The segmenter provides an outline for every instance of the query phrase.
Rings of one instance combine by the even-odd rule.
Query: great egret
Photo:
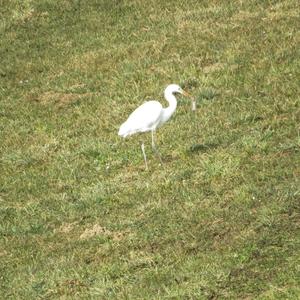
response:
[[[164,96],[170,105],[164,109],[158,101],[153,100],[145,102],[131,113],[128,118],[120,127],[118,134],[120,136],[125,137],[141,132],[146,132],[151,131],[152,137],[152,147],[158,156],[162,164],[161,157],[155,145],[154,138],[154,134],[155,130],[167,122],[175,111],[177,106],[177,101],[174,95],[176,93],[182,94],[188,96],[188,95],[179,85],[175,84],[171,84],[167,86],[164,92]],[[146,156],[144,143],[142,142],[141,147],[143,154],[146,167],[146,171],[148,169],[147,160]]]

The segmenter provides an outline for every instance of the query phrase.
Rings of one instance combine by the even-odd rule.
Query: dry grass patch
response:
[[[43,105],[55,104],[56,106],[61,107],[69,105],[73,103],[75,103],[79,100],[87,97],[91,97],[94,93],[81,93],[83,94],[75,93],[69,93],[50,91],[48,91],[36,96],[34,93],[30,93],[27,97],[27,99],[36,101],[37,102]],[[77,86],[80,87],[80,85]]]
[[[111,231],[106,228],[101,226],[98,224],[94,224],[93,226],[86,228],[80,236],[79,238],[83,240],[93,238],[98,236],[107,237],[113,239],[114,241],[118,241],[123,239],[128,233],[126,232],[121,232]]]
[[[55,230],[55,232],[64,233],[68,233],[72,231],[78,223],[79,222],[74,221],[76,222],[68,223],[63,223],[59,228]]]
[[[203,68],[203,72],[206,74],[216,72],[222,70],[226,67],[224,63],[213,63],[215,64],[208,65]]]
[[[78,55],[73,56],[66,65],[66,69],[70,70],[74,70],[82,72],[88,72],[88,73],[92,71],[103,72],[106,74],[117,69],[117,63],[119,59],[116,52],[112,49],[109,51],[98,49],[95,51],[89,51],[85,53]]]

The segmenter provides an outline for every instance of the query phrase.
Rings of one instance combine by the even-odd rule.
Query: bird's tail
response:
[[[123,123],[120,127],[118,134],[120,136],[124,137],[124,138],[129,134],[127,128],[126,123],[127,122]]]

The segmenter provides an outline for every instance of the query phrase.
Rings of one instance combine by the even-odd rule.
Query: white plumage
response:
[[[151,130],[155,130],[161,121],[161,117],[163,113],[163,108],[161,104],[157,101],[151,100],[153,101],[148,101],[144,103],[131,113],[127,120],[121,126],[119,131],[119,135],[125,138],[127,136],[140,132],[146,132]]]
[[[135,134],[135,133],[151,131],[152,133],[152,147],[155,151],[161,160],[160,155],[156,148],[154,141],[154,131],[159,127],[169,120],[169,119],[175,111],[177,106],[177,101],[174,95],[176,93],[188,95],[181,88],[181,87],[175,84],[170,84],[165,90],[164,95],[169,104],[169,106],[165,108],[157,101],[153,100],[145,102],[131,113],[128,118],[120,127],[118,134],[124,138],[131,135]],[[144,144],[142,142],[142,150],[146,166],[146,170],[148,168],[146,156],[144,148]]]

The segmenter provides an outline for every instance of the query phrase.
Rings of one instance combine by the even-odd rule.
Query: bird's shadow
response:
[[[221,144],[213,143],[209,143],[205,144],[193,144],[193,145],[189,147],[188,152],[192,154],[199,153],[205,153],[210,151],[211,150],[218,148],[220,145]]]
[[[186,154],[189,155],[196,155],[202,153],[207,153],[221,146],[221,144],[213,143],[209,143],[205,144],[194,144],[188,148],[186,150]],[[179,158],[171,155],[164,155],[163,160],[163,162],[171,162]]]

